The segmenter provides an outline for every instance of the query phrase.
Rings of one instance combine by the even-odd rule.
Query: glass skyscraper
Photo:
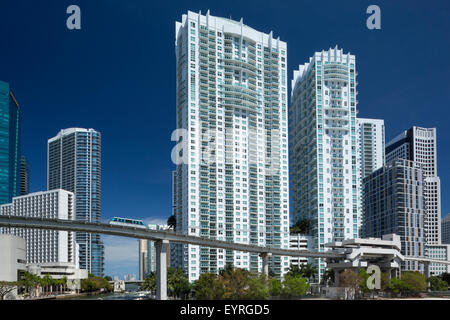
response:
[[[75,220],[84,221],[97,223],[101,222],[100,214],[101,208],[101,134],[93,129],[71,128],[61,130],[57,136],[48,140],[48,159],[47,178],[48,190],[58,189],[60,188],[75,193]],[[76,235],[76,240],[79,246],[79,261],[80,269],[85,269],[97,276],[103,276],[104,272],[104,246],[100,239],[100,235],[78,232]]]
[[[12,92],[8,83],[0,81],[0,204],[11,203],[13,197],[20,194],[20,113],[19,105]]]

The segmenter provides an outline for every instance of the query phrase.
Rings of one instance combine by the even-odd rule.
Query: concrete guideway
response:
[[[0,215],[0,227],[30,228],[59,230],[63,231],[86,232],[91,233],[104,234],[156,241],[162,240],[166,240],[171,242],[188,244],[225,249],[227,250],[242,251],[261,254],[266,254],[271,253],[272,255],[285,256],[315,258],[338,258],[346,255],[342,253],[321,252],[306,250],[294,250],[235,243],[182,234],[168,231],[161,231],[124,226],[98,223],[92,223],[79,221],[59,219],[50,219]]]
[[[401,261],[410,260],[424,263],[426,276],[428,276],[430,263],[443,264],[450,264],[450,261],[431,259],[423,257],[411,257],[401,255],[399,237],[394,241],[390,241],[378,239],[351,239],[340,242],[326,244],[330,251],[322,252],[307,250],[296,250],[277,248],[235,243],[182,234],[174,232],[138,228],[131,226],[126,226],[58,219],[30,218],[32,217],[0,215],[0,227],[15,228],[50,229],[54,230],[103,234],[155,241],[156,255],[157,293],[157,300],[167,300],[167,256],[170,242],[203,246],[238,251],[257,253],[262,259],[263,273],[268,275],[269,269],[269,259],[272,255],[313,258],[321,258],[326,260],[335,271],[347,267],[364,267],[372,259],[387,259],[390,268],[400,268]]]
[[[341,253],[323,252],[318,252],[306,250],[294,250],[235,243],[187,235],[179,233],[167,231],[163,231],[116,225],[59,219],[50,219],[0,215],[0,227],[27,228],[48,229],[66,231],[96,233],[127,237],[141,239],[151,240],[155,241],[156,254],[157,296],[157,300],[167,300],[167,255],[170,242],[197,245],[207,247],[221,248],[227,250],[244,251],[259,254],[263,261],[263,271],[267,276],[269,267],[268,260],[271,255],[302,257],[317,258],[344,258],[345,254]]]

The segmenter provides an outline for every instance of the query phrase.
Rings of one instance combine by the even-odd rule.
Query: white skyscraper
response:
[[[58,262],[65,263],[71,263],[78,269],[78,246],[76,245],[74,232],[50,230],[15,228],[0,228],[0,233],[6,233],[15,235],[25,239],[27,249],[26,255],[28,264],[54,263]],[[74,199],[74,193],[60,189],[56,190],[32,193],[22,196],[14,197],[12,203],[6,204],[0,206],[0,211],[2,215],[8,215],[52,219],[60,219],[75,220]]]
[[[426,244],[441,244],[441,194],[440,179],[437,174],[437,151],[436,128],[423,128],[415,126],[405,131],[389,142],[386,147],[386,163],[398,158],[408,159],[421,165],[425,178],[425,184],[424,193],[426,205],[425,226],[425,230]]]
[[[177,90],[177,128],[185,130],[178,141],[184,142],[184,149],[177,154],[185,158],[183,163],[178,163],[176,177],[176,206],[177,232],[239,243],[289,248],[289,204],[286,67],[287,63],[286,43],[267,34],[255,30],[239,21],[207,15],[188,11],[176,25]],[[254,254],[188,245],[180,246],[178,263],[193,281],[203,272],[217,272],[227,264],[253,271],[262,271],[262,259]],[[274,274],[282,275],[289,268],[289,257],[273,257],[269,260]]]
[[[385,165],[385,131],[384,120],[378,119],[357,118],[359,141],[359,151],[361,159],[360,166],[361,174],[361,178],[363,178]]]
[[[306,219],[311,221],[310,233],[311,237],[311,249],[325,251],[324,243],[358,237],[358,232],[360,225],[360,173],[358,157],[358,133],[356,119],[357,103],[355,55],[345,54],[337,47],[328,51],[316,52],[309,62],[299,66],[299,70],[295,71],[292,83],[292,96],[290,110],[291,186],[293,202],[293,214],[295,220]],[[325,268],[325,263],[316,259],[312,263],[318,264],[320,278]]]

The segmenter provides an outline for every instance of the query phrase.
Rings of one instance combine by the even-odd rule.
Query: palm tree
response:
[[[47,294],[51,294],[53,290],[53,285],[54,281],[51,276],[47,274],[42,278],[40,279],[40,283],[44,289],[45,293]]]
[[[176,231],[176,217],[173,215],[172,215],[168,218],[167,222],[167,226],[168,224],[169,228],[174,229],[172,230]]]
[[[302,275],[308,279],[311,279],[315,280],[317,269],[316,267],[311,264],[307,263],[308,264],[302,264],[300,268],[300,273],[301,271]]]
[[[303,272],[302,271],[298,265],[295,265],[291,264],[289,268],[288,274],[293,277],[298,276],[296,275],[300,275],[303,276]]]
[[[310,224],[311,226],[311,221],[307,219],[301,219],[303,220],[298,220],[290,229],[290,233],[295,233],[306,234],[309,232]]]
[[[39,286],[39,282],[40,278],[38,276],[33,274],[29,272],[24,272],[24,273],[20,281],[19,280],[20,285],[24,287],[25,289],[26,295],[27,293],[30,297],[34,296],[34,292],[36,292],[32,289],[36,289],[37,286]]]
[[[67,277],[65,276],[60,280],[62,288],[62,292],[63,294],[66,290],[65,291],[67,284]]]

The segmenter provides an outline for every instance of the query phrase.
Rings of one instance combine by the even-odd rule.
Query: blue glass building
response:
[[[57,136],[48,140],[48,161],[47,176],[48,190],[61,188],[75,193],[75,204],[76,220],[98,223],[101,222],[101,134],[93,129],[71,128],[61,130]],[[76,235],[76,240],[79,246],[79,265],[80,269],[85,269],[96,276],[104,276],[104,246],[98,234],[93,234],[78,232]]]
[[[13,197],[19,195],[20,191],[20,111],[19,106],[12,92],[8,83],[0,81],[0,204],[10,203]]]

